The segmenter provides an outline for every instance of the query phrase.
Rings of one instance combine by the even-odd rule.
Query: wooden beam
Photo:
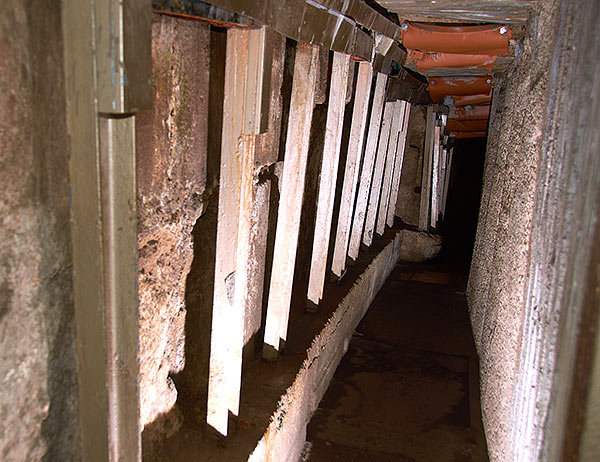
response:
[[[387,78],[386,74],[377,74],[375,89],[371,109],[371,115],[369,125],[369,131],[366,144],[360,179],[360,184],[356,204],[348,252],[348,256],[352,259],[357,260],[366,214],[371,183],[373,175],[373,169],[381,125],[381,121],[385,97]]]
[[[431,215],[430,223],[431,227],[437,228],[439,208],[439,184],[440,162],[440,127],[436,124],[434,131],[432,159],[431,197]]]
[[[411,103],[406,102],[404,116],[397,147],[396,160],[392,182],[392,188],[388,210],[387,219],[387,225],[391,227],[394,223],[394,219],[398,197],[400,185],[406,141],[410,116]]]
[[[332,273],[339,279],[344,273],[352,223],[352,213],[354,209],[361,157],[362,153],[365,135],[371,89],[373,78],[373,71],[370,63],[360,63],[358,73],[348,148],[337,229],[332,265]]]
[[[317,306],[323,295],[323,289],[325,278],[335,194],[345,108],[346,92],[348,84],[349,56],[338,52],[334,52],[330,85],[328,109],[317,206],[315,230],[308,288],[308,301]],[[309,309],[313,306],[309,302]]]
[[[73,292],[78,370],[77,376],[82,460],[97,462],[141,460],[141,446],[139,414],[138,361],[137,274],[137,230],[135,164],[135,120],[131,112],[151,102],[150,71],[150,11],[145,11],[145,3],[135,2],[125,6],[106,1],[80,2],[76,0],[66,0],[62,5],[61,14],[63,37],[67,128],[69,144],[69,179],[71,195],[71,220],[73,271]],[[127,39],[138,26],[141,28],[137,51],[137,63],[132,63],[134,43]],[[110,15],[136,10],[140,11],[135,21]],[[132,76],[130,81],[110,81],[115,76]],[[111,46],[117,49],[110,55],[104,55]],[[115,24],[119,29],[112,34],[107,33]]]
[[[228,412],[233,405],[231,398],[232,379],[238,366],[235,354],[243,332],[243,313],[234,308],[237,261],[238,231],[240,211],[241,184],[243,171],[246,144],[237,142],[243,136],[244,118],[243,105],[246,99],[246,83],[248,59],[249,31],[240,29],[228,29],[227,34],[227,48],[226,52],[221,155],[219,187],[219,204],[217,230],[216,252],[209,378],[207,412],[207,423],[213,427],[223,435],[227,435],[228,427]]]
[[[284,162],[284,166],[277,224],[264,339],[263,358],[270,360],[276,359],[280,348],[280,341],[286,341],[293,279],[301,214],[311,125],[314,105],[315,89],[318,70],[318,47],[299,43],[296,52]]]
[[[398,142],[405,112],[406,101],[399,100],[394,103],[394,110],[390,134],[390,138],[388,143],[387,154],[384,169],[384,174],[381,194],[378,211],[375,231],[378,235],[382,236],[384,232],[388,213],[388,208],[390,204],[391,186],[392,178],[396,159]]]
[[[424,231],[428,230],[430,207],[431,169],[433,146],[434,128],[436,116],[431,105],[427,107],[426,127],[422,169],[421,191],[419,221],[419,229]]]
[[[448,154],[447,163],[444,181],[444,187],[442,199],[442,214],[445,216],[447,200],[450,180],[452,166],[453,156],[453,152],[454,148],[451,148]]]
[[[249,1],[245,0],[211,0],[211,3],[226,10],[251,18],[277,31],[283,35],[300,42],[304,42],[347,54],[370,62],[373,48],[373,41],[369,34],[363,31],[352,18],[325,6],[315,1],[280,0]],[[170,2],[163,0],[158,0],[157,7],[159,11],[168,11],[172,13],[177,13],[183,8],[183,14],[194,15],[193,4],[191,10],[184,4],[188,2],[177,2],[182,5],[176,7]]]
[[[402,21],[406,20],[426,22],[435,22],[439,20],[458,22],[486,22],[508,24],[525,24],[530,17],[537,2],[529,0],[378,0],[379,4],[390,11],[396,13]]]
[[[384,112],[375,164],[371,184],[371,188],[362,241],[365,245],[370,246],[372,243],[373,237],[379,205],[383,178],[393,117],[396,107],[396,102],[386,102]]]

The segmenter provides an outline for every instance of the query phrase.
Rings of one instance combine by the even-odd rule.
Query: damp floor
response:
[[[477,359],[469,324],[465,293],[466,275],[442,264],[407,264],[399,263],[382,289],[359,326],[323,400],[308,426],[307,439],[303,460],[313,462],[393,462],[481,462],[488,461],[480,415]]]

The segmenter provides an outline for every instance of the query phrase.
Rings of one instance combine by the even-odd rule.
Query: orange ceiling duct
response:
[[[477,132],[486,131],[488,122],[487,120],[467,120],[449,119],[446,126],[447,130],[455,132]]]
[[[453,136],[457,139],[478,138],[484,138],[486,137],[486,133],[485,131],[483,132],[451,132],[450,135]]]
[[[462,54],[427,52],[423,52],[416,50],[410,50],[409,56],[415,63],[418,70],[423,71],[435,68],[449,68],[472,67],[479,67],[491,71],[494,67],[498,56],[492,55]]]
[[[455,95],[453,96],[456,108],[467,105],[473,105],[491,103],[492,93],[490,88],[490,91],[486,93],[471,95]]]
[[[447,95],[474,95],[491,92],[492,76],[484,76],[482,77],[431,77],[429,80],[429,92],[433,101],[438,101]]]
[[[490,110],[490,105],[481,105],[479,106],[474,106],[468,109],[464,108],[460,108],[455,111],[455,115],[451,119],[466,120],[481,120],[489,118]]]
[[[464,26],[445,26],[406,22],[401,27],[401,41],[406,48],[424,51],[436,52],[470,54],[504,55],[508,52],[509,42],[512,35],[511,29],[506,26],[500,25]]]

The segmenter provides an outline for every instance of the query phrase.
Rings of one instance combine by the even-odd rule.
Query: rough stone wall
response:
[[[59,2],[8,0],[2,4],[0,22],[0,176],[0,460],[12,462],[50,460],[80,460],[77,420],[76,360],[74,342],[69,215],[68,159],[60,13]]]
[[[200,22],[159,15],[154,15],[152,29],[152,45],[154,106],[152,110],[140,112],[136,119],[138,206],[140,370],[141,423],[144,427],[172,409],[177,397],[177,392],[170,375],[184,368],[185,324],[186,313],[185,298],[186,279],[193,257],[192,230],[203,209],[203,197],[206,179],[207,126],[210,53],[210,27]]]
[[[527,34],[515,60],[516,64],[503,75],[495,77],[492,111],[485,165],[480,213],[467,294],[474,337],[480,360],[482,415],[491,461],[512,461],[511,434],[513,427],[511,408],[521,352],[522,332],[527,289],[536,193],[548,102],[548,82],[557,27],[557,1],[541,3],[529,26]]]
[[[404,156],[395,215],[401,218],[404,223],[411,225],[417,226],[419,221],[420,201],[420,191],[422,172],[424,136],[425,131],[426,119],[421,107],[417,106],[411,108]]]

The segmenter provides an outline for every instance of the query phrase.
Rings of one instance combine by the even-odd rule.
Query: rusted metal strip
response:
[[[460,107],[468,105],[489,104],[492,98],[492,94],[491,90],[487,93],[472,95],[453,95],[455,106]]]
[[[484,94],[491,91],[493,78],[490,76],[484,76],[482,77],[438,77],[429,79],[429,92],[433,101],[440,101],[445,95],[460,96]]]
[[[406,48],[432,52],[471,54],[502,55],[507,53],[512,32],[510,27],[502,25],[462,26],[452,26],[406,22],[402,24],[401,41]]]
[[[455,132],[481,132],[487,130],[488,120],[486,119],[466,120],[448,119],[447,130]]]
[[[464,120],[480,120],[489,119],[490,111],[490,105],[481,105],[479,106],[471,106],[468,108],[457,108],[451,116],[449,120],[453,119]]]

